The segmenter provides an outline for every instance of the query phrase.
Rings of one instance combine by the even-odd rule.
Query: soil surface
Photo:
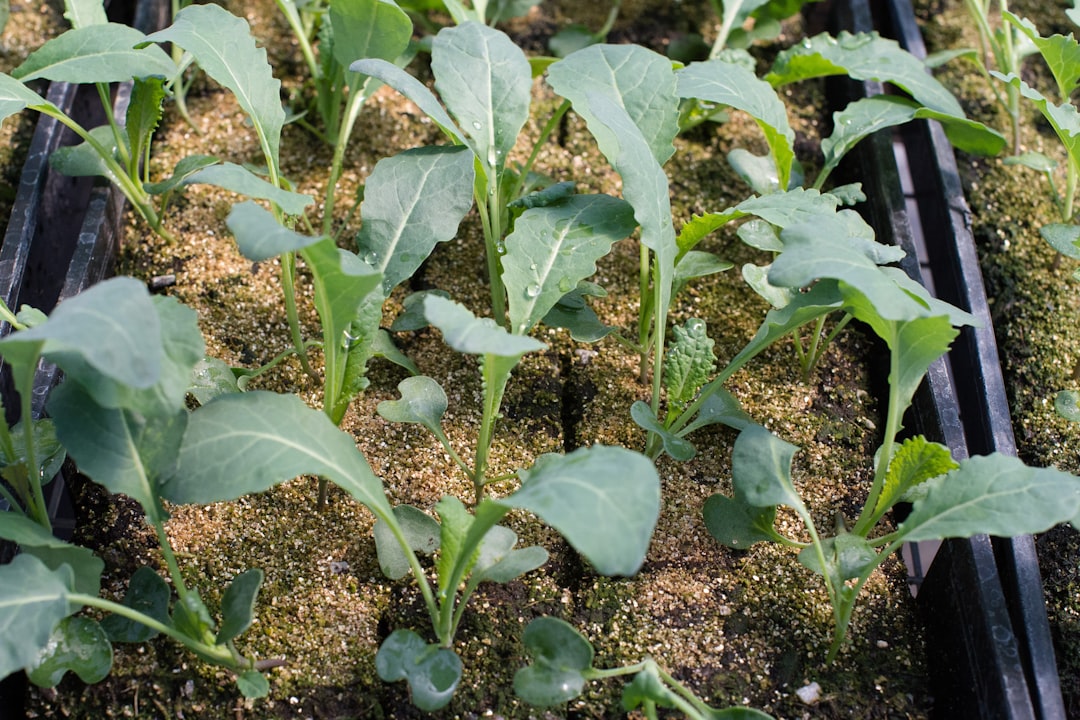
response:
[[[597,668],[632,663],[650,654],[713,706],[749,705],[785,718],[922,718],[929,712],[923,642],[901,563],[893,558],[867,583],[839,661],[825,665],[833,619],[821,583],[786,550],[761,543],[744,552],[726,549],[710,538],[701,519],[701,504],[714,492],[730,493],[731,430],[713,428],[691,437],[700,452],[690,462],[659,461],[664,500],[660,521],[642,573],[626,579],[600,577],[551,530],[524,514],[507,519],[524,544],[541,544],[552,554],[548,566],[504,586],[484,586],[472,599],[455,646],[466,667],[462,685],[443,717],[612,717],[619,712],[620,683],[594,682],[578,701],[545,711],[522,705],[511,693],[513,673],[524,663],[520,635],[531,618],[546,614],[565,618],[594,642]],[[288,659],[270,674],[271,698],[251,703],[240,698],[228,674],[203,664],[169,641],[118,647],[112,676],[91,688],[68,678],[55,692],[33,691],[32,717],[335,718],[418,717],[403,684],[385,684],[374,674],[374,651],[394,628],[409,627],[426,636],[424,607],[413,582],[384,580],[375,557],[371,515],[342,492],[332,491],[329,508],[316,510],[314,480],[299,479],[257,496],[203,507],[172,507],[168,531],[187,577],[214,609],[229,578],[252,566],[267,572],[253,628],[238,641],[245,654]],[[792,348],[785,343],[765,353],[727,385],[753,417],[802,450],[795,456],[795,478],[817,521],[831,527],[835,512],[855,517],[870,479],[879,419],[867,360],[873,344],[855,327],[835,341],[810,382],[800,382]],[[236,196],[193,185],[171,210],[167,226],[181,241],[171,246],[131,217],[118,271],[144,279],[174,275],[169,293],[197,310],[210,354],[236,366],[258,367],[289,346],[277,262],[253,263],[241,257],[223,222]],[[575,343],[563,332],[542,328],[536,333],[550,349],[526,357],[509,386],[492,456],[492,474],[512,473],[540,455],[597,443],[642,448],[645,435],[629,420],[629,406],[649,393],[637,380],[637,357],[610,339],[594,346]],[[439,443],[420,427],[389,424],[375,413],[377,402],[395,398],[405,370],[378,360],[370,365],[370,384],[344,419],[394,503],[408,503],[428,511],[444,493],[468,499],[472,489]],[[701,126],[679,138],[668,172],[677,224],[700,212],[726,208],[748,195],[723,158],[733,146],[762,152],[764,142],[755,124],[736,113],[727,124]],[[151,176],[166,176],[178,159],[196,151],[236,162],[260,162],[256,138],[232,95],[200,76],[187,98],[194,128],[171,109],[157,136]],[[160,564],[154,540],[132,504],[85,483],[78,491],[86,515],[82,539],[108,562],[104,593],[120,598],[135,567]],[[385,87],[366,104],[348,153],[338,198],[353,198],[379,159],[406,147],[445,142],[412,104]],[[481,382],[475,361],[448,351],[436,330],[396,333],[396,344],[450,395],[445,427],[456,451],[470,458],[480,418]],[[676,302],[672,322],[705,319],[722,364],[752,337],[767,308],[734,270],[695,282]],[[455,240],[441,245],[408,288],[399,288],[384,307],[384,326],[389,326],[409,290],[438,287],[479,314],[489,314],[480,223],[474,211]],[[582,191],[619,193],[620,183],[572,112],[536,167],[556,180],[573,179]],[[661,51],[678,34],[715,28],[705,3],[627,2],[610,39],[641,42]],[[273,1],[221,3],[249,20],[292,103],[306,97],[301,60]],[[600,265],[596,279],[609,293],[592,304],[603,321],[629,332],[635,327],[639,247],[632,239],[619,243]],[[283,136],[283,172],[299,191],[321,197],[332,150],[296,123]],[[552,2],[506,28],[530,52],[543,51],[546,36],[572,19],[598,28],[605,14],[594,3]],[[820,85],[808,84],[791,90],[789,114],[812,169],[815,140],[828,130]],[[321,404],[319,387],[289,359],[252,385],[299,394],[314,406]],[[522,161],[558,99],[537,79],[533,114],[515,154]],[[702,246],[736,263],[769,261],[725,231]],[[336,215],[341,246],[351,248],[360,219],[343,200]],[[318,337],[310,283],[301,268],[301,308],[307,337]],[[814,681],[821,685],[821,698],[811,706],[794,693]],[[797,517],[781,510],[781,531],[799,534]],[[802,37],[797,21],[785,27],[784,44]],[[496,494],[514,489],[510,481],[493,487]],[[422,57],[413,69],[429,81]]]

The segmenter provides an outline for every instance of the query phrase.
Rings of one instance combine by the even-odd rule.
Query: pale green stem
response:
[[[303,55],[311,76],[314,80],[319,77],[319,66],[305,27],[296,8],[295,3],[290,0],[274,0],[285,15],[289,25],[300,46]]]
[[[561,119],[571,107],[570,101],[564,100],[544,126],[533,148],[529,157],[521,168],[509,194],[511,200],[517,198],[543,146],[557,127]]]
[[[490,452],[499,411],[509,374],[496,370],[496,357],[486,353],[483,360],[484,394],[482,420],[477,445],[474,470],[472,476],[475,493],[475,501],[478,505],[483,498],[488,457]]]
[[[361,87],[350,88],[350,92],[346,107],[344,122],[340,125],[338,134],[336,139],[324,205],[322,231],[324,235],[332,235],[333,211],[335,205],[336,185],[342,173],[342,168],[347,145],[357,119],[367,96],[362,87],[366,87],[366,81]]]
[[[499,189],[498,174],[495,168],[489,165],[487,171],[487,194],[486,203],[488,210],[488,224],[490,231],[487,241],[487,260],[493,316],[500,326],[507,327],[508,323],[506,308],[506,292],[501,277],[500,247],[503,233],[502,221],[503,203]]]
[[[866,537],[875,520],[875,507],[884,485],[892,458],[896,435],[901,427],[902,417],[905,407],[900,407],[899,392],[894,379],[899,377],[900,373],[899,353],[893,349],[890,353],[889,394],[883,442],[878,452],[878,460],[872,484],[866,501],[852,532]]]
[[[20,412],[23,425],[24,453],[25,451],[27,477],[30,495],[27,499],[28,513],[37,523],[47,530],[52,530],[42,486],[41,470],[38,462],[33,430],[32,399],[32,392],[20,392]],[[18,373],[20,378],[15,381],[16,387],[28,390],[33,387],[33,378],[39,361],[36,355],[32,362],[21,368],[13,368],[13,373]]]
[[[185,583],[162,520],[156,516],[152,518],[148,516],[147,518],[154,528],[168,570],[178,595],[182,598],[186,597],[189,592]]]

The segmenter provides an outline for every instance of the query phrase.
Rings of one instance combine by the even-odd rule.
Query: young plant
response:
[[[930,364],[942,356],[958,333],[954,326],[973,323],[971,316],[936,300],[899,271],[853,260],[849,249],[841,262],[840,248],[809,240],[821,227],[798,226],[785,231],[786,247],[769,271],[770,283],[790,287],[821,286],[849,314],[868,325],[889,347],[888,401],[882,442],[874,456],[874,474],[867,499],[857,519],[835,515],[834,535],[822,535],[792,480],[790,462],[797,448],[730,409],[722,421],[740,430],[731,459],[734,496],[713,495],[703,510],[708,531],[723,544],[742,549],[758,541],[774,541],[798,550],[800,563],[822,576],[833,609],[835,628],[827,659],[835,658],[844,640],[859,593],[873,571],[905,542],[987,533],[1000,536],[1037,532],[1060,522],[1075,521],[1080,505],[1080,479],[1058,471],[1026,468],[1018,459],[998,455],[953,461],[947,449],[918,436],[901,443],[902,418]],[[792,507],[804,524],[809,541],[783,535],[774,528],[777,505]],[[874,534],[886,513],[900,501],[913,502],[912,512],[894,531]]]
[[[497,322],[506,327],[507,289],[503,283],[502,257],[505,252],[505,238],[512,225],[510,203],[521,196],[535,180],[531,175],[531,169],[540,148],[554,130],[568,105],[564,104],[547,123],[524,165],[512,169],[507,159],[530,113],[532,70],[524,54],[505,34],[475,22],[465,22],[459,26],[444,28],[433,39],[431,54],[431,65],[435,80],[435,88],[445,105],[445,109],[433,93],[412,76],[385,60],[367,59],[352,63],[350,69],[386,83],[411,100],[456,144],[466,146],[475,158],[476,175],[474,194],[484,233],[492,313]]]
[[[525,629],[523,642],[534,663],[517,671],[514,680],[515,694],[530,705],[546,707],[564,704],[580,696],[588,681],[633,676],[622,692],[622,706],[627,713],[638,709],[650,720],[658,719],[658,708],[677,710],[690,720],[768,720],[771,716],[753,709],[737,707],[720,710],[710,707],[651,658],[623,667],[600,669],[593,666],[594,650],[588,639],[563,620],[547,616],[534,619]]]
[[[223,594],[220,623],[214,621],[198,590],[188,585],[165,534],[164,485],[177,470],[189,417],[183,403],[190,373],[204,350],[194,313],[168,298],[151,298],[140,282],[114,278],[60,304],[48,320],[37,317],[32,327],[24,327],[0,341],[0,352],[11,369],[28,420],[34,370],[42,357],[58,364],[65,372],[66,381],[52,392],[47,405],[53,426],[39,420],[32,431],[0,432],[7,440],[22,439],[20,464],[8,463],[3,476],[15,487],[27,483],[34,488],[25,516],[16,509],[0,513],[0,537],[18,544],[23,552],[0,569],[0,624],[7,629],[0,650],[0,678],[25,667],[31,682],[46,687],[55,686],[69,669],[91,684],[106,676],[112,664],[112,642],[144,642],[161,633],[175,639],[204,660],[234,671],[241,693],[252,698],[265,695],[269,686],[260,671],[281,661],[249,659],[238,651],[233,641],[249,627],[263,573],[255,569],[236,575]],[[41,471],[25,472],[50,465],[50,458],[64,457],[56,439],[78,463],[82,472],[112,491],[138,500],[158,538],[170,583],[146,566],[132,576],[123,604],[99,596],[104,563],[88,550],[54,538],[39,514]],[[111,614],[100,622],[77,613],[85,607]]]

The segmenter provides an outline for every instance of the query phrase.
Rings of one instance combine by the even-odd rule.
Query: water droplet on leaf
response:
[[[535,298],[541,293],[541,289],[540,285],[536,284],[530,284],[526,289],[526,296],[530,298]]]

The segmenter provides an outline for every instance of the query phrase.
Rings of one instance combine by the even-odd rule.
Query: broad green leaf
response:
[[[251,569],[237,575],[229,585],[222,598],[221,607],[222,621],[216,640],[218,644],[224,644],[246,631],[253,622],[255,605],[259,589],[265,577],[261,569]]]
[[[462,675],[462,662],[453,650],[426,643],[413,630],[399,629],[391,633],[381,645],[375,657],[376,670],[380,678],[388,683],[405,679],[410,687],[412,703],[425,712],[434,712],[450,702]]]
[[[1056,412],[1062,417],[1072,422],[1080,422],[1080,392],[1068,390],[1066,391],[1061,391],[1056,394],[1054,404]]]
[[[274,217],[272,213],[253,201],[245,201],[234,205],[226,219],[226,225],[233,234],[242,255],[249,260],[258,261],[267,260],[287,252],[295,252],[323,241],[324,237],[303,235],[285,227]]]
[[[622,448],[595,445],[564,455],[547,454],[540,457],[530,469],[518,471],[523,486],[515,493],[498,501],[502,505],[528,510],[556,529],[604,575],[633,575],[643,562],[658,517],[660,500],[659,479],[655,467],[645,456]]]
[[[464,147],[427,146],[406,151],[378,162],[367,181],[361,211],[363,222],[357,238],[358,254],[371,266],[382,273],[383,296],[388,296],[394,287],[412,276],[438,243],[454,238],[461,220],[473,205],[474,158]]]
[[[515,222],[514,231],[505,238],[506,254],[502,257],[503,281],[507,289],[511,327],[515,333],[526,334],[569,292],[576,288],[579,282],[596,273],[596,261],[608,253],[612,244],[629,236],[636,226],[633,209],[629,204],[619,199],[601,195],[575,195],[558,204],[526,210]]]
[[[1055,104],[1014,74],[1004,75],[995,71],[990,71],[991,75],[1019,89],[1021,95],[1032,101],[1051,125],[1066,150],[1070,161],[1075,168],[1080,168],[1080,117],[1075,106],[1069,101],[1060,106]]]
[[[1073,259],[1080,259],[1080,225],[1056,223],[1042,226],[1039,230],[1041,237],[1060,253]]]
[[[236,680],[237,686],[242,695],[246,698],[256,699],[266,697],[269,693],[269,682],[263,673],[257,670],[247,670],[237,675]]]
[[[210,77],[233,93],[240,105],[250,117],[263,149],[268,165],[277,167],[281,131],[285,121],[285,112],[280,99],[280,81],[274,78],[264,49],[257,47],[247,22],[217,5],[187,5],[177,13],[171,26],[147,37],[150,42],[172,42],[193,55],[200,68]]]
[[[402,302],[402,311],[395,319],[391,325],[391,331],[396,332],[415,331],[429,326],[430,324],[424,315],[423,303],[425,298],[430,294],[449,299],[449,294],[442,290],[435,289],[415,292],[406,296]]]
[[[685,436],[697,429],[714,424],[722,424],[740,431],[754,423],[748,414],[742,409],[738,399],[723,387],[719,387],[710,393],[701,404],[699,411],[693,421],[684,426],[680,432],[680,436]]]
[[[428,555],[433,553],[440,548],[441,527],[436,520],[417,508],[407,505],[397,505],[393,510],[398,526],[402,532],[410,550]],[[373,532],[379,564],[384,575],[390,579],[395,580],[405,577],[411,570],[411,566],[403,548],[388,524],[381,519],[376,522]]]
[[[823,172],[830,172],[855,145],[869,135],[883,129],[900,125],[915,119],[932,119],[941,122],[948,138],[956,148],[969,153],[989,156],[998,154],[1006,145],[1005,137],[979,123],[964,118],[930,110],[909,99],[894,95],[880,95],[854,101],[833,116],[833,133],[820,144],[826,160]]]
[[[771,155],[757,155],[744,148],[737,147],[728,152],[726,159],[734,172],[756,193],[763,195],[773,194],[786,189],[780,183],[780,177],[778,168]],[[793,162],[789,181],[786,190],[792,190],[803,183],[804,177],[800,166],[797,162]]]
[[[585,300],[586,295],[603,297],[607,293],[593,283],[579,283],[578,287],[561,297],[541,321],[549,327],[566,328],[576,342],[595,343],[612,332],[614,328],[603,323]]]
[[[132,157],[142,159],[151,141],[152,136],[162,117],[164,109],[163,102],[166,96],[163,79],[156,77],[136,79],[133,85],[126,116],[124,129]]]
[[[704,522],[710,534],[719,542],[726,546],[738,549],[745,549],[756,543],[775,539],[774,525],[776,513],[776,505],[757,507],[720,494],[714,494],[708,498],[703,508]]]
[[[594,652],[588,640],[565,621],[552,617],[543,616],[532,620],[526,628],[522,638],[527,653],[532,660],[531,664],[516,671],[513,683],[515,694],[531,706],[542,707],[561,705],[580,695],[586,682],[586,673],[592,671]]]
[[[691,64],[678,72],[678,95],[683,98],[692,98],[734,108],[748,113],[764,132],[778,172],[778,187],[784,189],[789,187],[792,163],[794,159],[794,142],[795,136],[788,123],[786,107],[770,84],[756,77],[753,72],[738,65],[717,60]]]
[[[645,141],[657,163],[662,166],[674,153],[673,141],[678,131],[678,105],[675,91],[676,83],[670,59],[638,45],[597,44],[589,46],[570,55],[548,68],[548,84],[560,95],[571,101],[576,111],[592,126],[595,120],[591,114],[595,111],[588,96],[601,95],[622,107]]]
[[[223,396],[192,412],[180,452],[179,470],[162,489],[162,496],[175,503],[205,503],[233,499],[248,493],[260,492],[276,484],[304,474],[326,477],[340,486],[380,517],[387,517],[391,511],[380,481],[374,474],[352,437],[335,426],[324,413],[309,407],[295,396],[252,390],[244,394]]]
[[[88,548],[72,545],[56,537],[50,532],[22,514],[14,512],[0,512],[0,538],[17,544],[22,552],[33,555],[50,569],[55,570],[66,564],[71,568],[74,574],[72,588],[77,592],[95,596],[99,593],[101,577],[104,570],[104,562]]]
[[[627,113],[616,101],[603,94],[589,94],[579,112],[583,112],[601,151],[623,179],[623,197],[633,206],[635,218],[641,228],[640,242],[655,254],[655,272],[658,279],[657,316],[660,329],[666,326],[665,320],[671,297],[675,263],[679,250],[675,239],[667,176],[653,155],[647,140]]]
[[[1052,468],[1028,468],[1016,457],[994,454],[974,457],[962,461],[958,470],[926,481],[924,496],[913,504],[911,513],[898,528],[898,535],[905,541],[929,540],[985,534],[1002,537],[1041,532],[1059,523],[1076,521],[1080,513],[1080,478]]]
[[[1054,77],[1058,88],[1060,97],[1064,100],[1070,96],[1080,82],[1080,46],[1071,33],[1067,36],[1056,34],[1049,37],[1042,37],[1034,24],[1026,18],[1022,19],[1005,9],[1001,16],[1022,32],[1035,45]]]
[[[768,302],[775,309],[784,308],[792,301],[797,293],[798,289],[786,287],[778,287],[768,282],[768,275],[771,265],[759,266],[748,263],[742,267],[742,275],[747,284],[760,296]]]
[[[537,546],[516,549],[517,535],[510,529],[496,524],[488,530],[480,546],[473,572],[474,578],[478,581],[487,581],[499,583],[507,583],[524,574],[538,568],[547,562],[549,556],[546,550]]]
[[[27,107],[54,107],[53,105],[21,82],[6,74],[0,73],[0,121],[23,110]]]
[[[68,382],[55,389],[50,397],[48,407],[57,424],[58,435],[83,472],[112,492],[125,494],[139,502],[151,519],[163,519],[165,515],[160,503],[161,485],[169,479],[176,470],[177,455],[188,419],[186,411],[181,407],[172,415],[146,416],[128,410],[102,407],[79,384]]]
[[[736,501],[754,507],[767,507],[779,505],[786,505],[804,514],[805,508],[791,478],[791,462],[798,447],[780,439],[763,427],[752,425],[740,432],[735,442],[732,453],[732,476]]]
[[[191,382],[188,392],[200,406],[216,397],[227,394],[238,393],[242,391],[241,385],[231,366],[217,358],[207,357],[195,365],[192,373]]]
[[[171,619],[169,615],[171,596],[171,589],[167,582],[152,568],[144,566],[136,570],[130,579],[123,602],[125,606],[132,608],[165,625],[171,625]],[[159,634],[157,630],[120,615],[113,614],[106,617],[102,622],[102,626],[111,641],[132,643],[148,641]]]
[[[427,87],[413,76],[390,62],[376,58],[355,61],[348,67],[351,71],[374,77],[397,91],[413,102],[423,112],[450,138],[457,144],[468,145],[465,137],[435,96]]]
[[[14,333],[0,341],[0,352],[10,363],[38,352],[45,354],[67,371],[76,361],[94,373],[135,388],[149,388],[159,380],[164,362],[158,315],[144,284],[130,278],[116,278],[98,284],[58,305],[47,322],[27,330]]]
[[[631,407],[631,417],[637,425],[648,432],[656,434],[662,441],[664,450],[674,459],[680,461],[690,460],[696,453],[696,449],[691,442],[671,431],[654,415],[650,405],[643,401],[635,401]]]
[[[39,559],[20,553],[10,563],[0,566],[0,677],[6,677],[12,673],[36,663],[39,651],[47,645],[54,627],[69,614],[68,595],[73,579],[70,566],[51,571]]]
[[[486,176],[493,171],[499,175],[529,115],[532,80],[530,67],[522,50],[501,32],[475,22],[442,29],[434,38],[431,54],[431,65],[435,78],[435,86],[448,110],[471,140],[470,144]]]
[[[906,292],[886,275],[875,261],[862,252],[856,243],[851,242],[845,230],[834,219],[823,216],[817,222],[787,228],[781,234],[785,249],[772,263],[767,279],[770,284],[781,287],[800,288],[808,286],[821,278],[830,278],[842,281],[863,293],[882,316],[892,320],[906,320],[928,314],[928,307]]]
[[[695,223],[701,223],[701,228],[687,237],[686,241],[680,241],[680,249],[690,249],[700,238],[694,236],[712,226],[719,227],[731,221],[750,216],[759,218],[780,229],[805,223],[814,223],[821,216],[835,215],[840,201],[832,194],[820,192],[814,189],[795,188],[781,194],[777,192],[751,197],[720,213],[711,213],[693,218]],[[865,232],[867,237],[874,237],[868,225]],[[774,250],[770,246],[762,249]],[[775,250],[783,249],[781,244]]]
[[[692,400],[698,391],[707,381],[715,368],[716,358],[713,348],[715,342],[708,336],[705,321],[691,318],[682,326],[675,325],[672,329],[673,336],[664,367],[664,384],[669,404],[684,406]]]
[[[520,358],[524,353],[545,349],[546,344],[527,336],[510,334],[489,318],[478,318],[460,304],[436,295],[429,295],[424,298],[424,313],[429,322],[443,333],[444,341],[453,349],[466,354],[489,355],[505,358]]]
[[[109,126],[100,126],[89,131],[90,136],[105,149],[107,155],[104,159],[100,152],[88,142],[84,141],[74,145],[57,148],[49,157],[50,166],[62,174],[72,177],[89,177],[100,176],[108,178],[111,182],[119,183],[119,177],[106,163],[108,157],[116,158],[117,152],[116,137]]]
[[[64,16],[74,28],[86,27],[93,25],[103,25],[109,22],[104,7],[104,3],[100,0],[64,0],[65,9]]]
[[[183,185],[208,184],[252,198],[268,200],[278,205],[287,215],[302,215],[306,206],[313,204],[313,198],[309,195],[289,191],[278,187],[260,177],[245,167],[228,162],[204,167],[186,176],[183,180]]]
[[[207,155],[190,155],[181,159],[175,167],[172,175],[167,179],[157,183],[147,183],[142,186],[146,192],[153,195],[164,194],[186,186],[185,180],[191,175],[200,170],[221,162],[218,158]]]
[[[688,252],[679,259],[675,267],[674,294],[678,294],[691,280],[726,271],[734,267],[731,262],[724,260],[712,253],[694,250]]]
[[[448,407],[448,401],[445,392],[436,380],[426,376],[415,376],[403,380],[397,386],[402,399],[379,402],[377,409],[378,415],[391,422],[406,423],[420,423],[434,432],[441,432],[441,420]]]
[[[12,71],[12,76],[25,82],[40,78],[71,83],[104,83],[128,81],[135,77],[158,76],[169,80],[177,73],[177,67],[161,48],[153,46],[136,49],[136,45],[145,42],[147,36],[130,26],[114,23],[71,29],[47,42],[34,52],[18,67]]]
[[[93,684],[102,681],[111,670],[113,657],[112,645],[99,623],[87,616],[65,617],[54,629],[48,643],[32,666],[26,669],[31,682],[40,687],[55,687],[69,670],[75,673],[84,683]]]
[[[333,56],[340,66],[346,68],[354,61],[363,58],[380,58],[391,62],[404,52],[411,38],[413,29],[412,21],[406,13],[393,2],[385,0],[355,0],[351,2],[330,4],[328,13],[329,21],[333,31]]]
[[[924,64],[894,41],[880,37],[876,32],[853,34],[844,31],[834,38],[824,33],[805,40],[780,54],[765,79],[775,87],[801,80],[838,75],[847,75],[856,80],[867,81],[889,82],[905,91],[924,106],[952,116],[963,117],[964,113],[955,97],[942,85],[929,74]]]
[[[904,496],[909,490],[931,478],[944,474],[958,467],[947,447],[927,441],[922,435],[905,440],[896,451],[889,465],[884,485],[875,507],[875,515],[882,514]]]

